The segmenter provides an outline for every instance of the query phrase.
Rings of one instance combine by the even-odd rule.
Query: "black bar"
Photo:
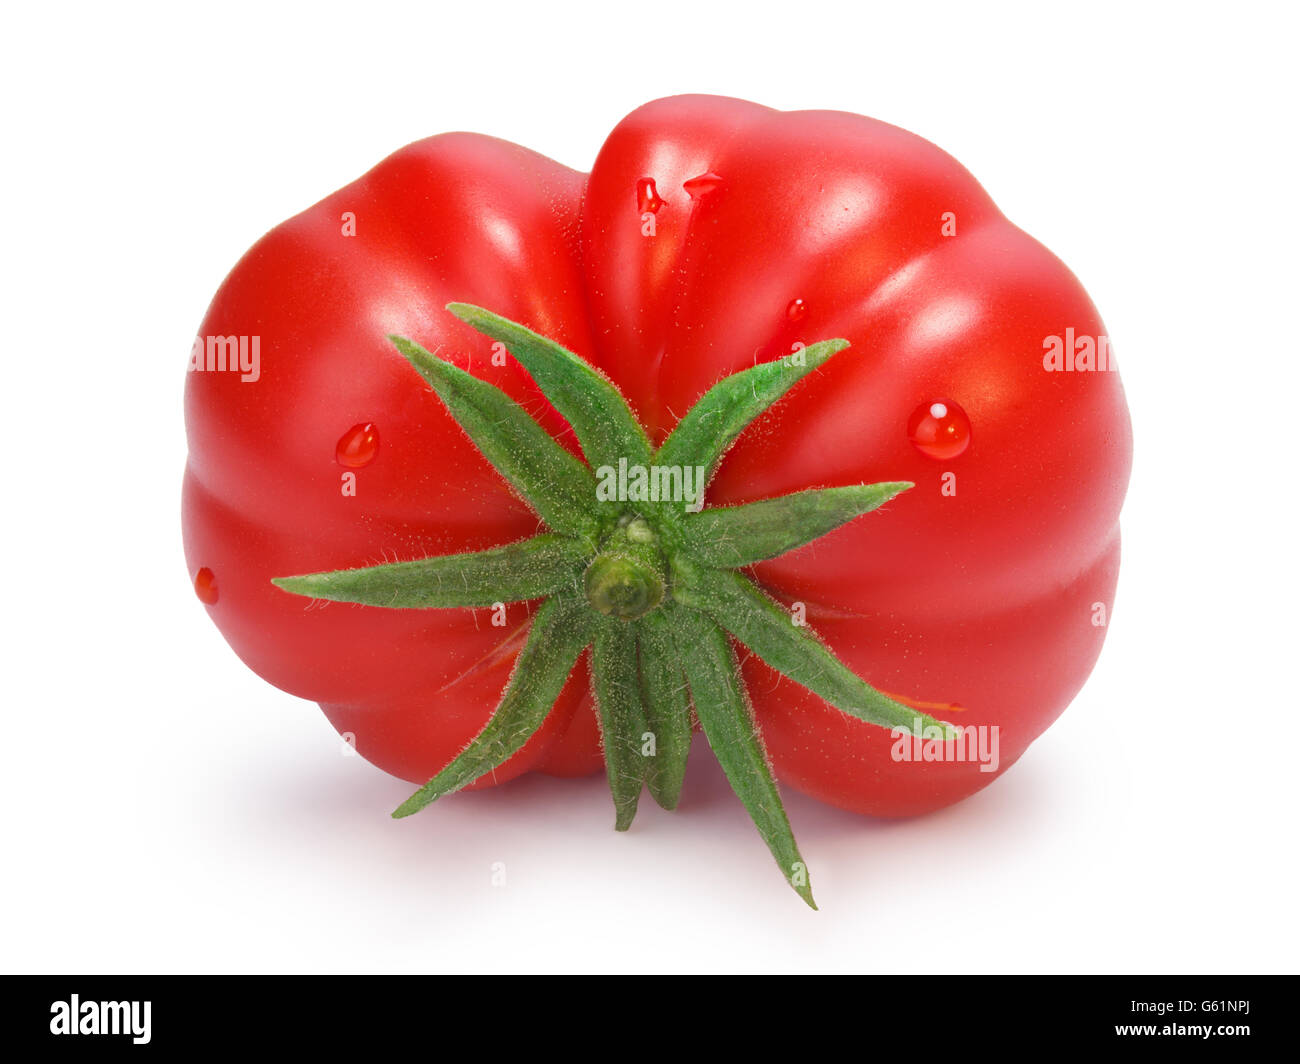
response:
[[[566,992],[560,977],[549,977],[547,987],[525,987],[523,978],[511,977],[512,987],[491,987],[487,976],[28,976],[9,979],[0,1007],[0,1045],[8,1049],[156,1052],[273,1049],[338,1054],[422,1046],[431,1058],[452,1051],[467,1038],[485,1054],[527,1040],[550,1051],[595,1052],[610,1036],[675,1046],[710,1014],[721,980],[730,984],[724,993],[752,1004],[724,1010],[760,1043],[776,1025],[809,1053],[828,1038],[858,1046],[864,1056],[888,1033],[921,1050],[1099,1049],[1210,1046],[1215,1053],[1294,1049],[1297,1020],[1295,977],[1209,976],[781,977],[772,989],[753,985],[754,977],[717,975],[703,979],[683,974],[673,999],[682,1006],[669,1015],[662,1011],[662,989],[647,997],[634,987],[618,988],[613,977]],[[738,1030],[713,1034],[734,1052]],[[677,1032],[656,1032],[664,1023],[687,1025]]]

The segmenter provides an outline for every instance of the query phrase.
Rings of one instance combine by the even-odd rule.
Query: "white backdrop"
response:
[[[1285,4],[1184,5],[760,4],[501,4],[222,5],[202,14],[179,5],[8,13],[4,49],[4,484],[4,734],[0,965],[12,971],[276,971],[493,970],[1271,971],[1296,969],[1296,642],[1297,266],[1294,10]],[[823,911],[810,913],[786,887],[702,743],[696,746],[682,810],[669,816],[647,803],[630,834],[615,835],[604,781],[528,778],[496,791],[457,796],[406,822],[387,817],[410,788],[349,756],[317,708],[273,689],[242,667],[193,597],[180,547],[181,397],[188,346],[214,288],[252,240],[410,140],[452,128],[491,132],[586,170],[609,129],[640,102],[681,91],[725,93],[783,108],[826,107],[872,114],[935,140],[973,171],[1008,215],[1065,259],[1101,308],[1123,369],[1135,426],[1136,464],[1124,517],[1125,561],[1107,645],[1093,678],[1068,712],[1000,782],[961,805],[912,823],[874,823],[786,794]],[[491,885],[492,863],[505,862],[507,884]]]

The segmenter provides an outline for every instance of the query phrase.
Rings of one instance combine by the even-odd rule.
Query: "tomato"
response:
[[[837,485],[915,484],[874,513],[742,570],[861,679],[923,716],[996,734],[996,760],[904,759],[890,729],[847,714],[751,654],[740,665],[755,724],[778,780],[836,806],[882,817],[926,813],[988,785],[1062,712],[1089,674],[1101,647],[1119,568],[1118,518],[1132,457],[1128,413],[1101,319],[1078,281],[1056,257],[1005,219],[966,169],[930,143],[876,120],[833,111],[779,112],[729,98],[681,95],[642,106],[612,131],[588,176],[492,137],[453,133],[417,142],[259,240],[224,281],[199,329],[185,396],[190,447],[183,501],[186,559],[210,614],[241,659],[271,683],[311,701],[378,767],[419,784],[434,778],[489,724],[543,598],[464,610],[314,603],[271,580],[494,548],[545,532],[548,525],[484,454],[388,337],[397,335],[502,391],[574,457],[586,451],[562,405],[514,356],[518,351],[443,308],[472,303],[563,347],[611,379],[655,448],[718,381],[756,365],[781,364],[834,337],[850,344],[754,419],[720,460],[704,501],[716,509]],[[585,652],[529,740],[471,786],[498,784],[528,771],[577,776],[602,768],[602,731]],[[256,374],[232,356],[239,338],[260,356]],[[684,571],[668,567],[667,600]]]

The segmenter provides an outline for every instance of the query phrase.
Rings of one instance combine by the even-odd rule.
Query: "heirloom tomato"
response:
[[[618,828],[629,826],[643,787],[666,808],[675,806],[693,733],[701,731],[792,885],[811,903],[807,877],[777,793],[777,781],[845,809],[878,816],[916,815],[955,802],[993,781],[1064,710],[1097,660],[1115,587],[1131,441],[1125,401],[1101,318],[1078,281],[1050,252],[1007,220],[965,168],[932,144],[889,124],[837,111],[780,112],[734,99],[683,95],[646,104],[613,129],[587,175],[500,139],[456,132],[417,142],[262,238],[238,263],[213,300],[192,351],[185,407],[190,445],[183,508],[186,551],[198,595],[237,654],[268,682],[316,703],[369,761],[422,787],[395,814],[409,813],[454,790],[502,783],[530,770],[563,776],[608,771]]]

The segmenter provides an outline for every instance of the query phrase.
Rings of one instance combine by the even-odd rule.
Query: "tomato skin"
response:
[[[800,385],[739,439],[709,490],[710,505],[733,504],[824,485],[911,480],[915,489],[807,547],[754,567],[753,576],[782,602],[804,604],[809,624],[856,673],[899,699],[963,707],[935,716],[999,728],[999,770],[983,773],[978,763],[898,763],[887,731],[848,718],[750,656],[743,667],[757,719],[779,780],[829,803],[878,816],[919,814],[963,798],[998,777],[1070,702],[1099,654],[1118,570],[1118,519],[1131,461],[1131,433],[1118,373],[1045,371],[1044,339],[1106,333],[1080,282],[1049,252],[1005,219],[966,170],[936,147],[896,127],[841,112],[778,112],[729,98],[689,96],[653,101],[613,130],[587,178],[519,147],[464,133],[411,144],[353,184],[266,235],[236,267],[214,300],[199,335],[260,335],[262,379],[246,384],[230,373],[190,373],[186,405],[191,447],[183,519],[191,577],[208,567],[221,587],[210,613],[238,654],[271,683],[321,703],[330,721],[379,767],[417,783],[431,778],[485,723],[508,677],[525,611],[511,606],[507,628],[492,627],[487,611],[412,611],[341,605],[312,608],[271,586],[270,577],[494,546],[531,533],[538,525],[384,337],[403,333],[508,391],[573,450],[571,434],[515,363],[492,367],[484,339],[441,309],[453,299],[487,307],[553,338],[599,366],[620,385],[656,442],[720,376],[825,338],[845,336],[854,347]],[[483,786],[533,769],[567,775],[598,771],[602,761],[583,661],[542,730]],[[908,439],[913,412],[941,397],[959,405],[970,422],[969,445],[953,458],[932,458]],[[335,450],[343,433],[373,423],[382,441],[374,460],[357,471],[357,497],[342,496]],[[654,236],[646,236],[645,179],[655,181]],[[346,211],[356,213],[356,237],[340,235]]]

